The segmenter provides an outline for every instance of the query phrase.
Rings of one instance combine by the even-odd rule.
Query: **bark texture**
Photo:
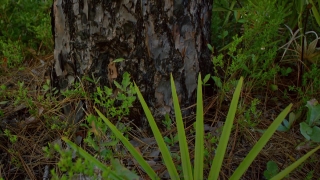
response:
[[[101,77],[100,83],[108,86],[113,79],[120,80],[125,71],[129,72],[132,78],[138,85],[150,107],[157,117],[173,112],[171,96],[170,79],[170,72],[174,77],[179,97],[181,101],[181,106],[185,107],[195,102],[194,97],[197,81],[197,76],[200,70],[204,75],[212,66],[206,44],[210,41],[210,25],[212,0],[104,0],[54,0],[53,9],[55,46],[54,53],[55,63],[54,67],[56,76],[58,78],[57,85],[62,90],[68,88],[78,76],[86,75],[90,76]],[[112,60],[122,57],[126,59],[120,63],[112,64]]]

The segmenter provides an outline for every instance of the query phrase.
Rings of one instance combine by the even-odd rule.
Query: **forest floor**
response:
[[[4,85],[0,95],[4,99],[0,101],[0,130],[5,133],[0,135],[0,177],[7,179],[39,179],[47,177],[49,169],[57,169],[57,163],[61,157],[57,154],[49,159],[42,149],[59,138],[67,131],[65,126],[54,126],[62,123],[63,119],[62,107],[78,98],[77,97],[56,101],[46,100],[48,81],[50,79],[49,72],[53,58],[52,54],[44,57],[38,57],[25,62],[24,66],[16,70],[1,68],[0,84]],[[228,179],[253,146],[276,117],[289,103],[294,103],[293,112],[302,106],[293,96],[288,99],[282,98],[282,93],[268,90],[256,92],[247,90],[245,86],[241,92],[240,102],[241,106],[249,106],[256,97],[261,101],[251,113],[258,115],[259,120],[250,122],[242,119],[245,113],[238,110],[229,142],[221,173],[221,179]],[[251,165],[242,179],[265,179],[263,175],[269,161],[275,161],[281,171],[301,157],[313,148],[314,144],[305,142],[304,138],[300,133],[298,120],[296,121],[288,132],[276,132]],[[213,94],[204,98],[205,120],[205,146],[208,152],[214,151],[217,145],[222,126],[228,111],[233,92],[225,95],[223,102],[219,103],[220,96],[214,93],[211,87],[205,89],[204,94]],[[320,177],[320,153],[318,152],[292,172],[286,179],[316,179]],[[136,143],[137,148],[143,154],[157,153],[156,145],[151,134],[147,132],[141,132],[139,127],[134,127],[129,134],[132,144]],[[185,118],[186,124],[191,124],[186,128],[190,150],[194,147],[194,137],[191,126],[195,119],[195,114]],[[153,166],[164,179],[166,176],[166,167],[158,162]],[[206,154],[205,175],[209,173],[209,165],[214,157],[212,153]],[[170,130],[163,128],[163,136],[173,135],[177,134],[175,127]],[[69,136],[75,137],[85,133],[87,129],[79,128]],[[141,177],[145,177],[145,173],[135,164],[133,168]],[[118,157],[124,163],[135,162],[128,160],[133,157],[129,156]],[[172,142],[170,151],[178,151],[176,142]],[[53,116],[60,117],[51,122],[47,121],[47,116]],[[283,85],[292,82],[297,82],[289,78],[283,80]],[[83,144],[81,148],[91,150]],[[72,126],[67,128],[76,128]]]

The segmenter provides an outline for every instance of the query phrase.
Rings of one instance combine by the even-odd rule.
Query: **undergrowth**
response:
[[[157,172],[166,177],[164,164],[154,139],[141,130],[129,118],[131,111],[143,115],[136,106],[135,90],[129,73],[122,74],[122,82],[115,81],[108,86],[102,85],[99,80],[88,76],[77,79],[71,88],[61,92],[52,85],[51,79],[46,76],[48,64],[43,67],[38,59],[52,59],[53,42],[51,29],[50,8],[53,2],[49,0],[36,1],[30,0],[20,1],[2,0],[0,7],[0,69],[1,75],[0,84],[0,154],[4,155],[0,160],[0,178],[11,179],[28,177],[32,179],[44,169],[49,169],[48,177],[55,179],[65,179],[82,176],[91,177],[96,179],[110,177],[103,172],[98,162],[109,166],[107,170],[118,175],[122,173],[123,177],[145,177],[145,171],[140,168],[119,139],[96,112],[93,107],[97,107],[134,146],[148,161]],[[279,126],[276,133],[247,171],[245,175],[246,179],[271,178],[290,164],[294,163],[308,151],[319,145],[320,125],[318,116],[320,112],[318,101],[320,88],[320,73],[318,61],[320,60],[318,14],[312,7],[320,8],[320,1],[284,1],[271,0],[253,1],[219,0],[214,2],[211,27],[212,41],[208,46],[212,53],[211,58],[213,65],[212,73],[203,79],[203,85],[215,94],[213,97],[206,97],[204,121],[204,174],[208,175],[216,152],[230,102],[239,78],[244,77],[245,81],[237,109],[227,150],[220,177],[228,178],[242,161],[245,155],[263,134],[278,114],[290,103],[294,104],[292,111]],[[164,138],[165,146],[169,150],[178,172],[183,177],[181,160],[182,156],[178,148],[179,138],[175,121],[166,116],[161,122],[165,128],[161,130]],[[319,178],[319,153],[315,153],[287,177],[312,179]],[[87,106],[81,110],[85,116],[81,121],[73,123],[66,120],[73,119],[62,113],[75,104],[83,103]],[[185,118],[186,124],[193,124],[185,128],[189,150],[195,147],[194,140],[196,130],[194,117]],[[96,159],[95,163],[90,163],[85,156],[70,145],[71,140]],[[26,60],[36,61],[41,70],[37,70],[41,75],[37,77],[28,70],[36,67],[28,67]],[[63,136],[71,139],[68,144],[58,138]]]

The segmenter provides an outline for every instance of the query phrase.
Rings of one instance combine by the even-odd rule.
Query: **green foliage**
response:
[[[52,4],[52,0],[41,0],[37,1],[31,0],[1,0],[0,3],[0,50],[0,57],[5,58],[7,62],[7,66],[10,68],[20,65],[26,54],[24,50],[31,49],[39,54],[40,53],[47,53],[53,50],[53,41],[52,37],[51,28],[50,8]]]
[[[17,135],[13,135],[10,131],[11,130],[5,129],[4,131],[4,135],[8,137],[11,143],[13,143],[17,142],[18,138],[17,140]]]
[[[300,131],[303,136],[308,140],[311,140],[315,142],[320,142],[320,127],[319,129],[320,121],[320,104],[314,99],[307,102],[306,106],[308,109],[307,115],[307,119],[303,122],[300,123]]]
[[[276,180],[284,178],[285,176],[295,169],[301,164],[305,161],[313,154],[320,149],[320,146],[317,147],[310,151],[302,157],[296,161],[288,167],[279,173],[270,180]]]
[[[71,88],[69,89],[63,90],[65,91],[61,91],[61,94],[67,98],[83,98],[87,97],[87,95],[81,83],[80,82],[77,82],[73,83]],[[54,93],[57,93],[56,89],[53,89]]]
[[[312,180],[313,178],[314,170],[310,171],[309,171],[304,179],[305,180]]]
[[[234,78],[240,75],[246,77],[250,81],[246,84],[252,89],[258,90],[266,86],[268,82],[274,79],[280,71],[280,66],[275,61],[277,54],[278,46],[281,42],[278,30],[284,21],[285,16],[285,4],[280,4],[275,0],[270,1],[268,0],[257,1],[255,2],[251,1],[241,2],[243,6],[240,8],[236,8],[235,1],[229,2],[221,0],[221,1],[216,2],[217,6],[215,10],[224,9],[228,11],[223,25],[227,27],[227,25],[230,19],[229,14],[231,12],[235,13],[235,18],[230,21],[234,24],[240,23],[243,28],[242,35],[228,35],[228,28],[227,32],[221,31],[221,37],[229,36],[228,44],[218,50],[219,54],[214,54],[212,60],[215,74],[212,77],[217,87],[225,93],[229,91]],[[217,37],[216,31],[213,31],[214,36]],[[212,46],[208,46],[212,51],[213,50]],[[214,46],[219,46],[213,42]],[[219,39],[219,34],[217,39]],[[290,73],[286,71],[285,73]]]
[[[129,174],[118,174],[114,171],[111,168],[111,166],[107,166],[99,161],[81,148],[67,139],[67,138],[63,137],[62,139],[70,146],[70,148],[74,150],[75,151],[68,150],[61,150],[60,146],[57,144],[54,145],[55,150],[58,151],[61,156],[60,160],[58,163],[59,168],[63,172],[67,172],[62,177],[58,177],[55,172],[55,171],[52,170],[51,172],[53,176],[53,179],[68,179],[72,178],[76,174],[82,173],[89,176],[94,178],[95,179],[101,178],[106,179],[123,179],[120,177],[127,177],[125,176]],[[74,151],[80,156],[74,163],[72,159],[72,154]],[[97,168],[98,170],[99,168],[98,173],[97,172]],[[131,178],[133,174],[131,173]]]
[[[9,96],[14,99],[14,106],[25,105],[27,107],[28,107],[30,114],[35,114],[37,108],[34,102],[34,98],[28,93],[28,89],[25,87],[24,82],[18,82],[19,89],[18,90],[16,93],[8,93],[8,97]]]
[[[250,127],[252,128],[256,126],[258,122],[255,121],[258,119],[260,119],[260,117],[262,113],[257,107],[258,104],[260,104],[260,100],[255,98],[255,99],[252,100],[250,105],[248,109],[246,110],[244,114],[244,119],[245,117],[243,124],[244,122],[245,126]]]
[[[96,93],[95,91],[93,95],[93,96],[95,104],[105,108],[107,111],[107,117],[118,117],[119,120],[123,117],[129,114],[129,108],[133,106],[132,105],[136,98],[134,95],[135,93],[134,87],[130,81],[130,77],[129,73],[125,72],[123,75],[123,78],[121,84],[115,81],[114,82],[115,85],[117,89],[113,90],[105,85],[102,90],[98,85]],[[116,106],[116,101],[121,102],[120,106]]]
[[[185,134],[180,110],[172,76],[171,77],[172,93],[176,116],[177,127],[178,131],[182,165],[184,179],[203,179],[203,157],[204,153],[203,140],[204,136],[203,131],[203,121],[202,92],[202,84],[200,75],[199,74],[198,83],[196,132],[196,143],[195,158],[194,171],[193,176],[192,174],[188,148],[186,142]],[[216,153],[216,155],[212,163],[215,166],[212,166],[208,179],[218,179],[219,173],[224,156],[236,111],[243,79],[240,79],[239,83],[235,91],[223,130]],[[282,120],[288,113],[292,105],[292,103],[281,113],[265,132],[263,135],[236,170],[230,179],[239,179],[267,142],[280,124]],[[145,102],[138,88],[136,87],[138,97],[142,105],[161,152],[165,163],[172,178],[178,179],[179,176],[170,156],[170,154],[165,144],[162,136],[152,116],[150,111]],[[137,151],[128,141],[104,115],[100,111],[96,109],[99,115],[111,129],[115,134],[124,144],[151,178],[155,178],[157,177],[155,173]],[[289,173],[316,151],[320,148],[320,146],[308,153],[296,162],[283,171],[276,175],[277,178],[282,178]]]
[[[56,178],[66,178],[75,177],[75,175],[81,173],[94,178],[98,178],[97,174],[92,174],[93,171],[97,172],[97,168],[105,174],[105,168],[108,168],[112,176],[122,179],[137,179],[135,174],[123,167],[121,165],[118,161],[113,159],[116,156],[121,156],[121,152],[115,150],[120,140],[112,132],[112,128],[109,128],[103,119],[92,114],[89,114],[86,118],[86,123],[80,125],[88,129],[86,138],[84,140],[86,147],[94,149],[93,150],[94,157],[85,152],[83,149],[76,147],[76,145],[71,142],[66,138],[62,138],[75,151],[79,153],[79,157],[76,158],[76,163],[83,165],[85,167],[79,168],[70,161],[70,150],[61,150],[56,148],[55,150],[59,152],[60,156],[60,161],[58,165],[59,169],[64,172],[68,172],[68,175],[65,174],[61,176],[57,175],[55,171],[52,171],[52,175]],[[106,113],[108,117],[118,119],[116,127],[121,134],[126,134],[131,128],[120,121],[125,116],[129,115],[129,110],[136,98],[134,95],[135,91],[130,79],[130,75],[125,71],[121,84],[115,81],[114,82],[116,89],[116,91],[108,87],[104,86],[103,89],[98,85],[99,80],[89,78],[88,76],[83,78],[94,83],[97,87],[97,91],[93,92],[91,99],[84,90],[81,83],[75,83],[72,88],[61,93],[67,98],[85,98],[94,101],[95,104],[100,106]],[[111,167],[101,166],[101,162],[106,163],[111,161]],[[58,127],[66,128],[65,126],[56,122]],[[102,174],[102,178],[104,179],[110,175]],[[52,148],[48,148],[44,150],[49,153]],[[46,92],[48,84],[43,87]],[[91,159],[95,157],[95,162]]]
[[[230,65],[230,71],[232,74],[240,70],[244,76],[254,80],[257,85],[265,85],[266,82],[274,78],[280,69],[278,65],[274,64],[274,60],[276,56],[278,41],[279,38],[278,29],[283,22],[283,7],[280,6],[276,7],[275,4],[276,1],[257,1],[256,4],[248,3],[248,6],[244,7],[244,11],[248,14],[243,18],[247,21],[244,24],[244,33],[241,39],[241,43],[242,47],[237,48],[237,53],[233,59]],[[229,48],[230,52],[235,51],[235,46]],[[233,53],[229,53],[229,55],[233,55]]]
[[[171,129],[172,121],[167,113],[165,115],[165,119],[166,120],[162,121],[165,126],[167,130],[171,130],[172,128]]]
[[[264,172],[264,177],[269,180],[270,179],[276,175],[277,173],[278,175],[279,170],[278,165],[273,161],[268,161],[267,164],[267,168]]]
[[[21,64],[24,58],[23,57],[21,45],[22,44],[18,41],[11,41],[10,39],[6,42],[0,39],[0,50],[1,48],[0,54],[1,52],[3,56],[3,60],[2,63],[7,63],[6,66],[10,68],[15,67]]]
[[[292,112],[289,114],[289,121],[286,119],[283,120],[282,124],[280,124],[277,130],[280,131],[285,132],[289,131],[292,125],[297,118],[296,114]]]

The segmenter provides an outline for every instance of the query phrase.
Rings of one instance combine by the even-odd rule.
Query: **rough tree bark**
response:
[[[56,85],[62,90],[68,88],[76,78],[85,75],[101,77],[100,83],[109,85],[109,81],[120,77],[126,71],[130,73],[133,80],[137,83],[149,105],[152,109],[157,118],[167,113],[172,113],[172,106],[170,84],[170,72],[174,77],[182,108],[196,102],[194,97],[197,81],[197,75],[201,69],[202,75],[210,70],[211,63],[206,45],[210,39],[210,25],[212,0],[120,0],[54,0],[53,9],[53,28],[55,43],[54,55],[55,61],[54,70],[57,78]],[[116,64],[116,72],[110,72],[110,63],[115,59],[122,57],[126,60]]]

